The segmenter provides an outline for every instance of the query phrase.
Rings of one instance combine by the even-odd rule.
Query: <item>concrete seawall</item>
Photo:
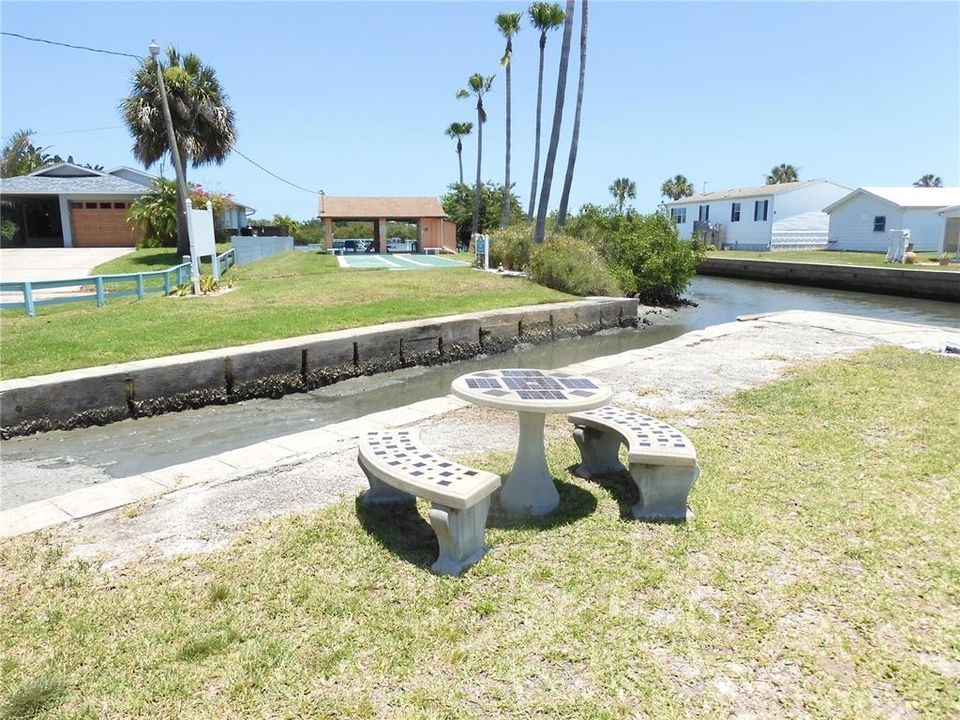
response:
[[[519,342],[539,343],[616,328],[638,326],[638,303],[632,298],[590,298],[580,301],[513,308],[413,321],[407,321],[93,368],[88,368],[0,382],[0,432],[4,438],[44,431],[106,424],[120,420],[260,397],[277,397],[294,392],[303,392],[361,375],[371,375],[404,367],[439,364],[509,350]]]
[[[705,260],[699,269],[699,274],[706,275],[775,282],[945,301],[960,302],[960,272],[950,271],[904,269],[892,267],[879,267],[737,259],[710,257]]]

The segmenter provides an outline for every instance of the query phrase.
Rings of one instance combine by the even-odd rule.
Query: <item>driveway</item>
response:
[[[100,264],[132,252],[135,248],[127,247],[110,247],[106,248],[7,248],[0,250],[0,281],[4,282],[70,279],[89,276],[93,268]]]

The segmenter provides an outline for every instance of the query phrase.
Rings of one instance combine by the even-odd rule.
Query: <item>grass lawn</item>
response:
[[[137,563],[109,574],[70,557],[70,540],[42,534],[0,542],[0,717],[15,717],[39,707],[52,718],[110,717],[697,718],[947,718],[960,712],[960,417],[943,396],[943,379],[957,373],[956,359],[885,349],[799,370],[784,381],[732,397],[689,433],[697,447],[703,471],[690,499],[697,516],[685,526],[624,522],[620,513],[635,500],[623,476],[592,484],[568,475],[577,453],[570,437],[553,436],[548,457],[561,494],[561,507],[553,517],[524,521],[492,514],[486,537],[493,550],[461,579],[430,575],[437,545],[423,516],[428,505],[367,509],[348,499],[324,510],[254,525],[229,547],[213,554]],[[490,455],[465,460],[505,474],[512,458]]]
[[[960,271],[960,264],[954,263],[944,267],[932,261],[939,254],[931,252],[918,252],[916,264],[910,265],[892,265],[885,262],[885,253],[845,252],[824,250],[771,252],[731,251],[725,250],[707,252],[708,257],[793,262],[802,262],[853,265],[883,266],[907,269],[940,270]]]
[[[574,298],[521,279],[498,277],[464,268],[391,272],[384,270],[341,270],[333,256],[303,250],[230,270],[224,278],[235,284],[233,291],[216,297],[180,298],[152,294],[139,303],[133,298],[108,299],[106,307],[98,309],[94,302],[42,307],[32,319],[17,309],[0,312],[0,328],[3,338],[2,377],[9,378],[229,346],[359,326],[506,307],[562,301]],[[150,266],[160,254],[147,251],[142,257],[123,257],[107,265],[107,271]]]
[[[152,248],[136,250],[95,267],[92,271],[91,275],[104,274],[118,274],[157,271],[183,263],[182,256],[177,253],[175,249],[165,248]],[[225,252],[232,246],[228,243],[216,244],[217,253]]]

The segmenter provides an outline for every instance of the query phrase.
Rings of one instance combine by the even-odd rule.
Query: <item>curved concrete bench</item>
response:
[[[362,502],[366,504],[382,504],[413,501],[415,495],[433,502],[428,517],[439,542],[439,558],[430,568],[436,573],[457,575],[481,559],[488,549],[484,541],[484,531],[492,493],[501,486],[500,475],[460,465],[419,445],[419,432],[415,429],[370,432],[359,438],[358,462],[368,478],[370,489],[364,493]]]
[[[631,509],[634,517],[647,520],[672,521],[683,521],[693,516],[687,505],[688,495],[699,474],[696,451],[687,437],[668,424],[641,413],[612,406],[605,406],[598,409],[572,414],[567,419],[576,426],[572,433],[581,453],[582,461],[573,473],[588,479],[597,475],[625,470],[619,459],[620,445],[627,444],[629,472],[640,493],[640,501]]]

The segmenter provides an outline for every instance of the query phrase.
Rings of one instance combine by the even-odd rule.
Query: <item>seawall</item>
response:
[[[956,302],[960,302],[960,272],[846,265],[723,258],[711,257],[705,260],[698,270],[699,274],[705,275],[813,286],[827,288]]]
[[[276,398],[292,392],[304,392],[361,375],[371,375],[410,366],[440,364],[512,349],[518,343],[540,343],[617,328],[638,326],[638,303],[631,298],[589,298],[579,301],[512,308],[420,320],[399,322],[92,368],[87,368],[0,382],[0,434],[5,438],[52,430],[107,424],[125,419],[262,397]]]

